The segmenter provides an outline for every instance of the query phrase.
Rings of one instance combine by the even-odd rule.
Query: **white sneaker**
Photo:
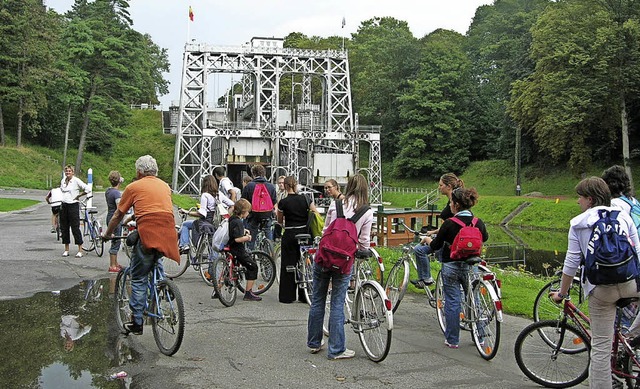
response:
[[[75,256],[77,258],[82,258],[84,254],[82,252],[78,252]]]
[[[325,344],[325,340],[323,338],[320,345],[321,346],[314,348],[310,348],[310,352],[311,354],[315,354],[319,352],[324,348]]]
[[[65,251],[62,253],[62,257],[68,257],[69,255],[69,251]]]
[[[349,359],[354,357],[355,356],[355,352],[354,351],[349,349],[344,349],[346,350],[342,353],[332,358],[328,358],[333,360],[344,359]]]

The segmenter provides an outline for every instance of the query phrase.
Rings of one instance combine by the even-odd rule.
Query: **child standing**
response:
[[[246,283],[245,294],[243,300],[248,301],[262,301],[261,297],[256,295],[251,291],[254,283],[257,278],[258,270],[258,266],[246,249],[244,243],[250,241],[252,237],[247,229],[244,228],[243,219],[247,217],[251,208],[251,204],[245,199],[241,199],[236,202],[233,210],[233,214],[229,220],[229,245],[230,251],[238,263],[242,264],[246,269],[245,278],[246,276]]]

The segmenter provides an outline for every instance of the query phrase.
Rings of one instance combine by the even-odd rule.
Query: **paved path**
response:
[[[135,388],[229,388],[233,387],[290,388],[308,387],[381,388],[523,388],[536,387],[519,371],[513,356],[514,338],[530,321],[506,315],[502,328],[502,341],[495,359],[488,362],[480,358],[468,333],[461,334],[461,347],[457,351],[446,348],[433,311],[419,294],[406,296],[394,317],[394,327],[391,351],[386,360],[376,365],[367,359],[355,334],[347,327],[348,347],[357,352],[353,360],[328,361],[325,353],[310,355],[305,345],[308,305],[299,303],[283,304],[277,303],[277,284],[265,296],[262,302],[244,302],[240,298],[232,308],[225,308],[219,301],[210,299],[211,288],[205,286],[194,269],[189,269],[177,282],[186,304],[187,332],[181,350],[171,358],[159,354],[149,327],[145,327],[145,335],[125,338],[126,343],[142,355],[139,361],[115,368],[128,371]],[[31,296],[34,292],[69,288],[85,279],[108,278],[108,259],[106,255],[99,259],[93,252],[81,259],[61,257],[63,247],[50,232],[49,220],[50,210],[46,202],[22,211],[0,214],[0,264],[3,270],[0,275],[0,300]],[[0,197],[44,198],[46,191],[5,191],[0,191]],[[96,193],[94,201],[102,221],[105,209],[103,193]]]

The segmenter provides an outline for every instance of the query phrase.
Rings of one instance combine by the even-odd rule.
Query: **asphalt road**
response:
[[[256,387],[309,388],[332,387],[357,388],[403,387],[420,388],[522,388],[537,387],[522,374],[516,364],[513,351],[514,339],[530,320],[505,315],[498,355],[491,361],[485,361],[478,354],[468,333],[462,333],[460,349],[447,349],[434,312],[421,295],[407,295],[395,315],[391,352],[383,363],[374,363],[368,360],[355,333],[347,326],[347,345],[357,353],[353,360],[327,361],[326,351],[315,355],[310,354],[306,346],[306,327],[308,306],[302,303],[280,304],[277,300],[277,284],[265,294],[263,302],[246,302],[239,299],[233,307],[227,309],[218,301],[210,298],[212,289],[206,286],[192,268],[183,275],[176,280],[185,302],[187,331],[181,349],[172,357],[165,357],[157,350],[149,326],[143,336],[129,336],[126,341],[143,356],[137,361],[117,368],[126,370],[131,378],[131,388],[207,388]],[[0,213],[0,261],[3,270],[0,274],[0,300],[27,297],[39,291],[62,290],[78,284],[81,280],[109,278],[107,253],[100,259],[93,252],[81,259],[74,259],[75,249],[68,258],[61,257],[63,247],[50,232],[50,207],[44,202],[19,212]],[[30,190],[0,190],[0,197],[16,197],[43,200],[46,192]],[[94,201],[102,221],[106,210],[103,193],[96,193]]]

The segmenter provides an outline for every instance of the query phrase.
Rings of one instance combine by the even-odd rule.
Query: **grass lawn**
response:
[[[39,203],[39,201],[26,199],[0,198],[0,212],[6,212],[13,211],[25,208]]]

